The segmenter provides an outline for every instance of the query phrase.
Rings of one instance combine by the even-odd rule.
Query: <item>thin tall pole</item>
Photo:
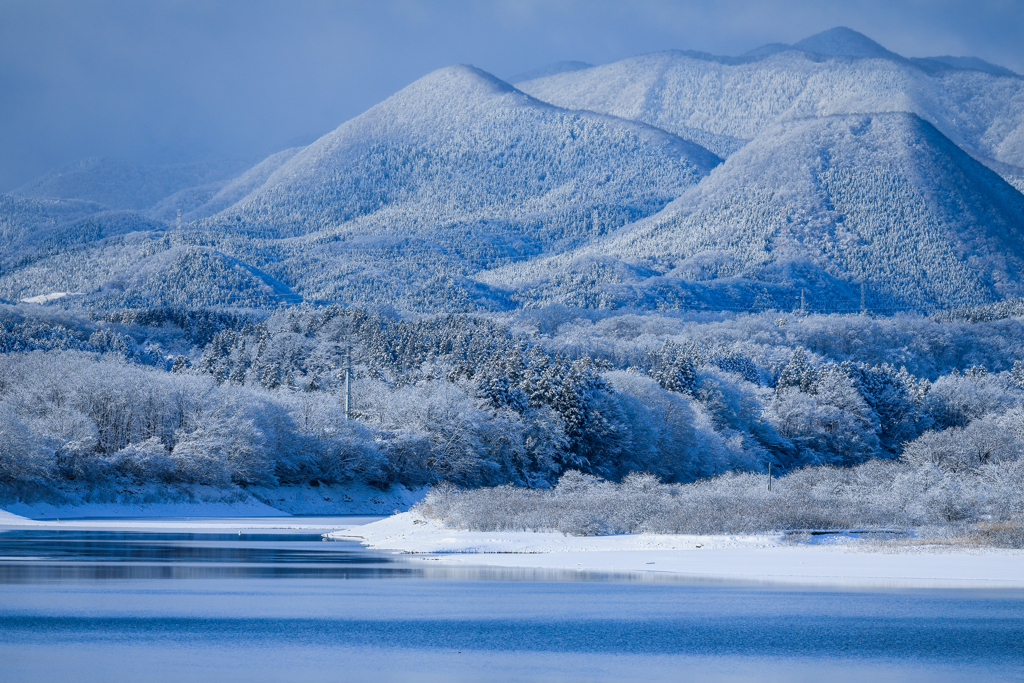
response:
[[[768,468],[768,479],[767,490],[770,492],[772,489],[772,473],[771,464],[769,461]]]
[[[350,342],[347,345],[347,354],[345,376],[345,414],[346,420],[351,419],[351,347]]]

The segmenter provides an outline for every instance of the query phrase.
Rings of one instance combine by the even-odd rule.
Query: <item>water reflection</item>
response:
[[[637,679],[674,681],[698,671],[703,680],[757,681],[898,679],[927,681],[1014,680],[1024,665],[1024,595],[1019,591],[844,591],[731,585],[705,585],[655,574],[618,576],[590,572],[437,566],[399,555],[370,551],[353,542],[323,542],[318,530],[212,531],[124,531],[48,528],[0,532],[0,679],[13,681],[122,680],[192,681],[317,680],[612,680]]]
[[[368,552],[354,543],[326,543],[318,532],[246,531],[235,533],[154,532],[30,529],[0,532],[0,583],[23,583],[109,579],[261,578],[283,577],[378,578],[415,572],[413,567],[385,554]]]
[[[71,582],[101,580],[148,579],[205,579],[284,578],[361,579],[408,578],[449,581],[498,581],[690,583],[724,583],[715,579],[678,577],[662,574],[633,574],[554,569],[430,566],[430,557],[417,557],[415,562],[400,554],[367,550],[354,541],[325,540],[320,532],[277,530],[247,530],[233,533],[213,532],[156,532],[62,529],[29,529],[0,532],[0,584]]]

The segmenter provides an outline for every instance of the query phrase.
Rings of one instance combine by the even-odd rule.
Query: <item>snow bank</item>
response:
[[[172,499],[167,490],[151,486],[137,486],[133,491],[111,496],[97,502],[93,491],[65,490],[65,502],[41,500],[3,504],[0,514],[20,515],[25,518],[44,520],[96,517],[286,517],[297,514],[333,516],[344,515],[387,515],[400,510],[406,510],[423,497],[425,490],[411,490],[398,485],[384,491],[363,485],[321,485],[316,487],[306,485],[300,486],[258,487],[227,489],[199,486],[181,487],[178,498]],[[0,516],[0,526],[6,522]]]
[[[4,506],[7,511],[31,519],[44,521],[61,518],[116,517],[238,517],[242,516],[263,517],[289,517],[289,513],[279,510],[253,498],[234,501],[180,501],[148,502],[107,502],[55,503],[42,501],[10,503]]]
[[[307,486],[248,487],[248,492],[269,506],[288,514],[346,515],[389,515],[395,512],[407,510],[422,499],[426,492],[425,488],[411,490],[398,484],[385,491],[364,485],[321,485],[317,487]]]
[[[4,510],[0,509],[0,526],[7,525],[21,524],[22,523],[31,521],[26,518],[9,512]]]
[[[320,517],[298,518],[286,516],[282,517],[214,517],[209,516],[181,517],[165,517],[149,519],[118,518],[114,519],[70,519],[36,520],[4,513],[0,518],[0,530],[34,528],[73,530],[135,532],[210,532],[219,533],[252,530],[264,531],[275,530],[304,531],[314,533],[337,527],[343,524],[366,523],[359,517]]]
[[[362,526],[350,526],[327,535],[337,539],[359,539],[369,548],[431,554],[430,560],[444,563],[631,573],[659,573],[688,579],[840,587],[1024,588],[1024,552],[992,550],[959,550],[891,552],[872,550],[860,545],[783,545],[779,536],[697,536],[644,534],[592,537],[572,537],[554,533],[502,532],[468,532],[449,529],[412,511]]]

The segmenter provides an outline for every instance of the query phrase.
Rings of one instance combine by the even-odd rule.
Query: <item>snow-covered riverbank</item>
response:
[[[576,537],[555,533],[499,532],[471,532],[448,529],[411,511],[369,524],[348,527],[329,534],[332,539],[357,539],[369,547],[424,555],[423,561],[470,565],[618,572],[641,572],[670,574],[695,580],[755,582],[799,585],[849,587],[1024,588],[1024,551],[917,548],[882,550],[859,544],[829,545],[787,545],[780,536],[698,536],[645,534],[587,537]]]
[[[424,491],[395,486],[386,491],[363,485],[321,485],[317,486],[239,487],[228,489],[195,485],[174,487],[150,485],[135,485],[116,490],[99,491],[88,488],[61,490],[54,495],[25,502],[0,503],[0,510],[36,520],[65,519],[91,517],[268,517],[297,515],[388,515],[408,508],[423,497]]]
[[[372,516],[339,516],[319,517],[265,516],[245,517],[234,515],[215,516],[210,514],[191,516],[144,517],[134,518],[125,515],[98,519],[30,519],[0,509],[0,531],[20,529],[34,529],[80,531],[101,531],[171,533],[190,532],[212,533],[259,532],[284,530],[320,533],[348,522],[360,523],[376,518]]]

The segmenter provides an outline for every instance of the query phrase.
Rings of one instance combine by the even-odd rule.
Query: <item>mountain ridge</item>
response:
[[[606,65],[560,64],[516,86],[467,64],[433,71],[305,147],[283,150],[232,176],[177,189],[163,184],[156,204],[134,211],[74,200],[1,198],[0,233],[10,248],[0,267],[0,295],[12,300],[54,291],[84,291],[95,305],[198,300],[197,288],[208,287],[223,301],[258,305],[305,300],[378,305],[382,300],[408,310],[497,310],[559,302],[591,307],[708,308],[790,307],[799,299],[819,308],[856,309],[861,289],[874,310],[978,305],[1021,294],[1024,133],[1024,80],[971,61],[905,59],[851,29],[836,28],[789,45],[772,44],[735,58],[678,50],[642,55]],[[51,178],[34,186],[88,190],[116,178],[116,165],[98,164],[95,182],[85,175],[64,187]],[[134,201],[148,192],[143,183],[122,193]],[[247,293],[240,298],[228,295],[230,281]],[[204,266],[218,277],[198,277]]]
[[[942,65],[942,69],[928,68],[898,55],[869,58],[819,57],[791,46],[779,46],[762,55],[735,62],[702,60],[680,51],[651,53],[576,72],[563,73],[518,84],[520,88],[538,98],[568,108],[593,110],[648,123],[697,141],[725,158],[782,117],[897,111],[908,111],[924,118],[976,157],[1024,170],[1024,79],[1017,76]],[[1016,172],[1004,176],[1013,183]]]

